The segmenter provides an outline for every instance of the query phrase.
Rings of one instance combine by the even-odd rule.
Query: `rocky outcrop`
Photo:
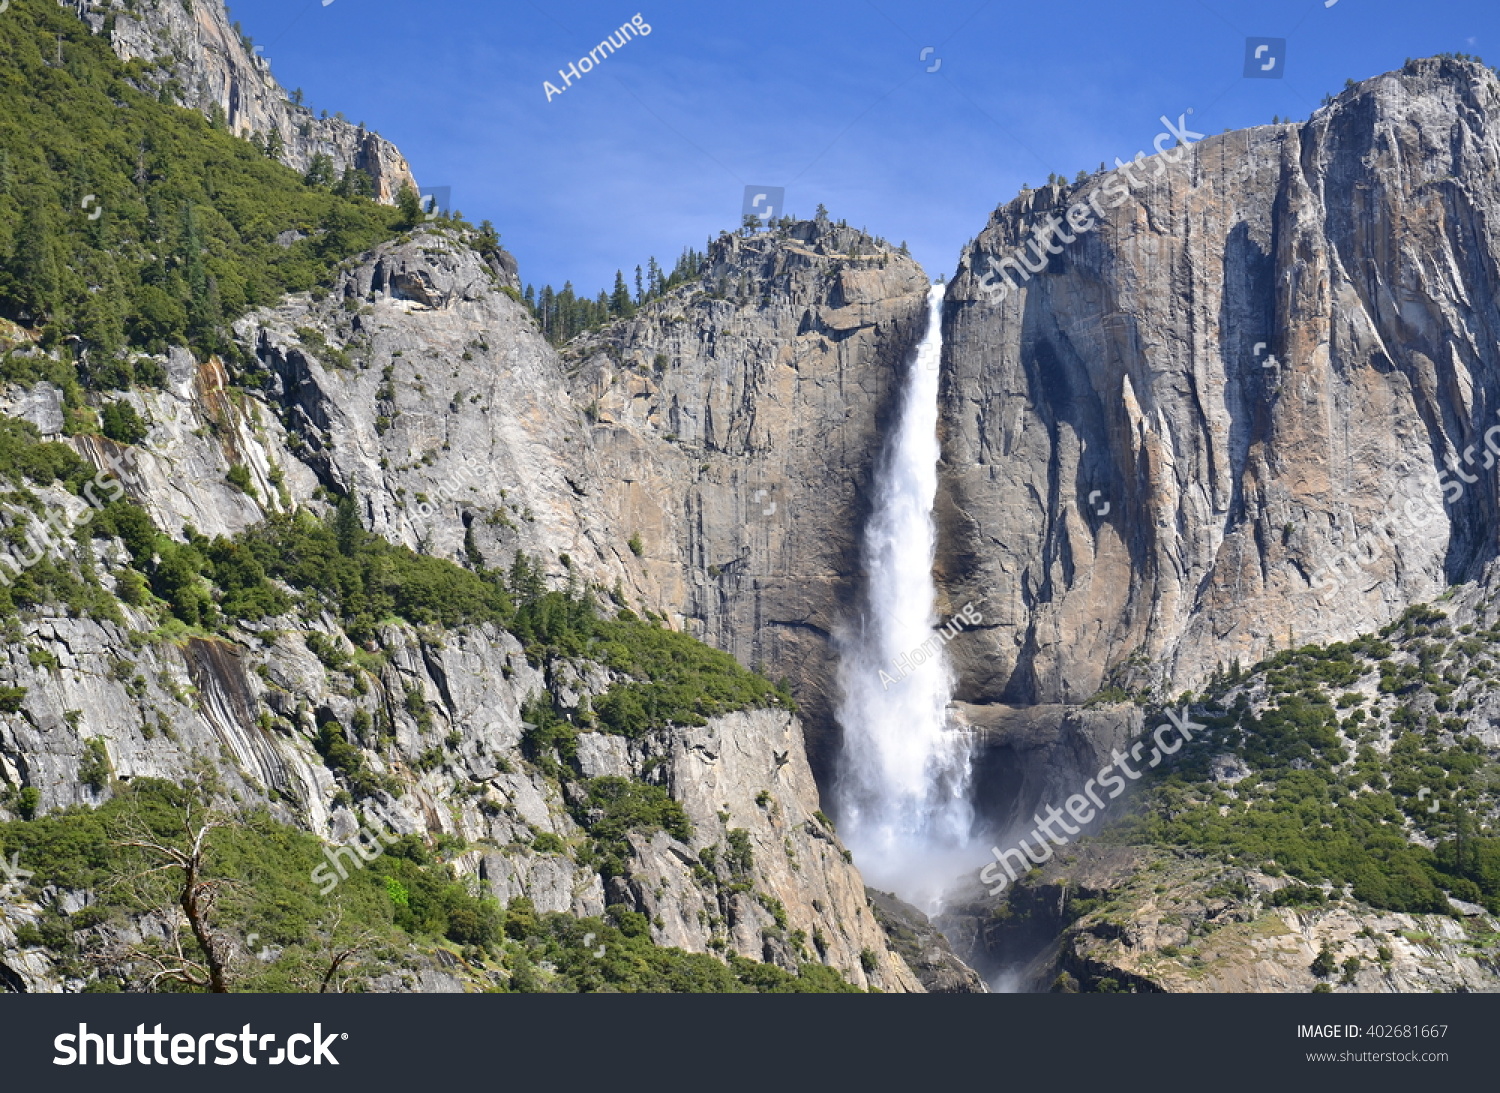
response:
[[[642,568],[608,514],[609,479],[591,445],[587,421],[572,401],[556,354],[517,297],[508,267],[498,258],[485,259],[470,246],[467,232],[431,228],[376,249],[345,268],[329,291],[295,296],[239,322],[235,330],[261,362],[263,390],[293,434],[297,454],[327,486],[356,492],[367,526],[388,539],[436,556],[468,562],[470,549],[490,565],[507,566],[518,549],[540,557],[550,576],[563,581],[571,564],[578,577],[610,589],[620,584],[637,603],[669,613],[672,602],[648,597]]]
[[[614,883],[617,898],[652,918],[660,942],[694,951],[724,947],[753,959],[788,963],[814,958],[842,970],[850,979],[891,992],[923,988],[901,957],[890,951],[874,905],[820,807],[816,787],[808,772],[799,721],[783,711],[763,710],[728,715],[698,729],[682,729],[633,746],[619,737],[585,736],[578,751],[584,775],[638,777],[655,766],[675,799],[681,802],[694,830],[690,844],[662,832],[632,839],[637,861],[630,877]]]
[[[1131,185],[1117,172],[1025,193],[1001,209],[965,253],[949,297],[944,368],[941,576],[952,603],[975,602],[987,623],[952,642],[965,700],[1018,703],[1081,701],[1109,682],[1177,689],[1238,657],[1248,664],[1293,641],[1345,638],[1374,629],[1492,556],[1499,498],[1484,439],[1500,408],[1496,226],[1500,203],[1500,79],[1476,62],[1433,58],[1356,85],[1303,122],[1213,136],[1134,166]],[[1102,221],[1072,238],[1006,295],[982,290],[980,278],[1029,240],[1035,227],[1098,195]]]
[[[987,987],[978,974],[955,955],[946,937],[918,910],[891,894],[870,890],[871,905],[877,918],[896,950],[920,979],[926,990],[931,993],[987,993]]]
[[[1011,990],[1060,990],[1059,976],[1073,989],[1148,993],[1309,992],[1319,985],[1336,992],[1370,993],[1497,992],[1500,985],[1493,940],[1500,923],[1477,907],[1454,917],[1377,911],[1331,891],[1332,901],[1312,907],[1276,907],[1272,893],[1292,882],[1251,870],[1227,869],[1212,859],[1148,849],[1088,846],[1074,849],[1037,870],[997,901],[975,895],[940,921],[962,941],[960,952],[977,967],[1008,970]]]
[[[86,0],[58,0],[61,5],[75,11],[95,33],[107,34],[112,47],[123,60],[140,59],[165,65],[143,76],[155,87],[168,88],[182,104],[212,117],[221,115],[231,133],[280,142],[279,160],[304,173],[318,155],[327,156],[338,173],[351,166],[370,175],[377,200],[392,204],[403,185],[417,186],[406,160],[392,143],[370,130],[337,117],[316,116],[312,110],[292,101],[270,73],[270,60],[230,25],[223,0],[108,0],[103,4]]]
[[[1032,831],[1034,815],[1051,805],[1059,807],[1101,768],[1112,763],[1111,753],[1139,737],[1146,726],[1141,709],[1127,703],[1088,708],[1055,705],[1017,706],[954,704],[954,723],[973,740],[972,797],[975,803],[976,824],[1000,844],[1008,844]]]
[[[692,632],[750,664],[790,680],[807,715],[813,763],[821,778],[830,774],[834,743],[830,713],[836,704],[833,635],[850,620],[859,571],[858,544],[883,426],[891,419],[902,366],[924,323],[927,277],[909,257],[864,233],[819,219],[752,236],[723,236],[711,245],[703,277],[642,308],[635,316],[568,345],[571,389],[588,414],[609,521],[623,535],[639,535],[648,600],[671,605]]]

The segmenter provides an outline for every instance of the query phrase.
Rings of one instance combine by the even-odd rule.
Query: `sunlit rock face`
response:
[[[987,623],[952,642],[961,698],[977,702],[1078,702],[1108,683],[1190,686],[1235,657],[1249,664],[1276,648],[1368,632],[1495,554],[1498,474],[1484,442],[1500,411],[1495,213],[1500,191],[1500,82],[1481,64],[1435,58],[1349,88],[1306,121],[1200,138],[1120,171],[1026,193],[1000,209],[965,254],[949,297],[943,421],[946,467],[939,499],[941,580],[953,605],[974,601]],[[1029,269],[1002,295],[990,266],[1022,249]],[[1067,211],[1094,198],[1104,216],[1080,232]],[[1037,248],[1033,229],[1056,215],[1063,227]],[[1193,116],[1173,112],[1170,128],[1191,130]]]

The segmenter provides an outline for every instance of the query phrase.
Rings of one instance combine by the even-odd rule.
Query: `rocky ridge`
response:
[[[156,88],[173,93],[177,101],[208,116],[221,116],[231,133],[264,141],[274,133],[281,144],[280,161],[305,173],[318,155],[327,156],[338,173],[351,166],[369,174],[376,200],[391,205],[404,184],[417,188],[410,167],[394,144],[372,131],[338,117],[318,116],[311,109],[293,102],[271,74],[270,61],[229,24],[227,8],[218,0],[119,0],[57,0],[61,6],[73,10],[95,34],[105,34],[118,57],[165,64],[164,68],[142,77]]]

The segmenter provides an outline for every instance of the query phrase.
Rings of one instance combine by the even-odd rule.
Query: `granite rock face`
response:
[[[1212,136],[1135,164],[1130,184],[1117,172],[1028,192],[1000,209],[964,255],[946,309],[940,564],[949,600],[979,604],[987,624],[953,641],[963,698],[975,702],[1078,702],[1109,683],[1177,689],[1238,658],[1250,664],[1274,648],[1365,633],[1474,571],[1496,548],[1497,489],[1484,440],[1500,409],[1495,217],[1500,208],[1500,81],[1483,65],[1436,58],[1360,83],[1302,122]],[[1036,226],[1099,194],[1102,221],[1075,236],[1065,224],[1040,272],[1015,275],[1009,293],[985,292],[980,279],[1031,239]]]
[[[640,744],[595,734],[579,749],[584,775],[638,777],[658,764],[665,772],[664,784],[682,805],[694,829],[690,845],[661,832],[631,838],[637,861],[630,877],[614,884],[617,898],[654,920],[659,941],[698,952],[712,938],[753,959],[790,963],[813,958],[839,968],[852,980],[894,991],[923,990],[922,984],[887,941],[872,901],[820,807],[816,786],[808,774],[800,722],[784,711],[760,710],[727,715],[697,729],[680,729]],[[756,892],[773,894],[778,904],[772,906]],[[724,883],[705,882],[704,868]],[[749,852],[739,859],[737,842]]]
[[[957,901],[940,920],[965,960],[1002,978],[1012,990],[1062,990],[1058,977],[1071,978],[1074,989],[1166,993],[1307,993],[1320,983],[1340,993],[1496,992],[1500,987],[1491,940],[1499,923],[1476,906],[1452,916],[1375,911],[1332,887],[1329,902],[1312,907],[1276,907],[1272,895],[1292,881],[1251,870],[1228,869],[1211,859],[1140,848],[1082,846],[1046,864],[997,901],[975,893]],[[1325,951],[1341,971],[1319,973],[1314,963]],[[1107,910],[1080,910],[1101,903],[1109,904]]]
[[[871,890],[871,905],[877,918],[899,952],[930,993],[988,993],[988,989],[979,974],[957,957],[947,939],[922,912],[889,893]]]
[[[911,258],[862,232],[821,219],[750,237],[725,235],[710,245],[704,278],[643,307],[634,317],[571,342],[564,353],[576,402],[586,408],[609,521],[624,536],[639,534],[647,601],[669,605],[692,633],[779,678],[788,677],[805,710],[814,769],[829,776],[835,741],[830,722],[836,702],[834,635],[851,621],[858,584],[860,531],[869,505],[872,466],[894,407],[907,354],[923,330],[928,279]]]
[[[452,229],[430,229],[381,246],[346,266],[327,293],[299,294],[237,323],[236,331],[262,364],[265,396],[293,434],[298,455],[326,485],[356,492],[368,528],[398,543],[441,557],[468,562],[469,548],[491,565],[507,567],[518,549],[540,557],[551,577],[564,581],[569,558],[579,577],[609,589],[620,583],[638,604],[645,588],[640,564],[609,520],[607,477],[598,466],[584,415],[570,399],[562,366],[516,294],[509,266],[500,256],[485,258],[468,245],[469,235]],[[644,605],[666,611],[669,605],[648,599]]]
[[[1128,747],[1146,728],[1142,710],[1131,704],[1086,708],[1062,705],[1011,707],[996,704],[976,705],[957,703],[954,708],[956,723],[973,735],[972,792],[977,823],[1001,846],[1031,833],[1035,815],[1051,806],[1060,807],[1103,767],[1111,764],[1113,749]],[[1102,825],[1102,818],[1087,827],[1090,831]]]
[[[338,173],[348,166],[365,171],[372,180],[376,199],[390,205],[404,184],[417,186],[406,160],[392,143],[363,127],[336,117],[317,117],[310,108],[293,103],[271,74],[269,61],[231,26],[223,0],[108,0],[58,0],[62,7],[74,10],[96,34],[107,33],[113,50],[123,59],[170,60],[169,67],[145,78],[155,86],[174,79],[179,103],[211,116],[220,110],[230,132],[266,140],[276,133],[282,146],[280,160],[304,173],[319,154],[327,156]]]

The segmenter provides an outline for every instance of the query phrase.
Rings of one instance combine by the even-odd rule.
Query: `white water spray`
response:
[[[965,734],[950,728],[948,713],[953,677],[940,640],[934,641],[936,624],[933,570],[936,536],[932,513],[937,487],[937,402],[945,285],[938,284],[928,295],[928,326],[910,362],[896,426],[877,469],[874,505],[863,539],[863,560],[868,582],[864,610],[855,627],[840,640],[843,699],[838,712],[844,740],[837,790],[842,834],[867,880],[877,888],[890,890],[927,911],[935,910],[944,888],[969,864],[962,856],[973,820],[969,799],[969,747]],[[908,674],[896,665],[903,661],[916,666]]]

